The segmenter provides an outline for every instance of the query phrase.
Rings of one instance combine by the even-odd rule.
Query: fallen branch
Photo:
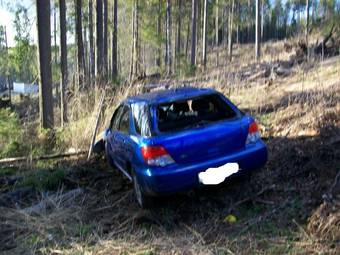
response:
[[[55,154],[45,155],[34,157],[27,157],[25,156],[21,157],[17,157],[0,159],[0,166],[3,164],[16,163],[26,161],[48,160],[51,159],[65,158],[74,156],[78,156],[86,153],[86,151],[78,151],[80,152],[75,152],[65,153]]]

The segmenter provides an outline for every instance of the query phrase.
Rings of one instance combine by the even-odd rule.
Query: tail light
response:
[[[255,121],[253,121],[249,126],[247,140],[246,139],[246,144],[249,144],[257,142],[260,138],[260,134],[258,128],[258,127]]]
[[[160,146],[144,146],[141,148],[141,152],[144,159],[147,164],[153,166],[159,166],[163,167],[170,164],[174,163],[174,161],[170,155],[168,153],[164,147]]]

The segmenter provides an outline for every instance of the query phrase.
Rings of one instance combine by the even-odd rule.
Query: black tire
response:
[[[153,207],[153,198],[144,194],[143,190],[141,188],[137,178],[134,172],[132,174],[133,182],[135,197],[137,202],[141,208],[146,209]]]

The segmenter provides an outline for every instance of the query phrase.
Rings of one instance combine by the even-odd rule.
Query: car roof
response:
[[[156,91],[154,92],[146,93],[131,97],[129,97],[124,101],[130,104],[142,102],[149,104],[153,104],[162,103],[178,100],[194,97],[203,95],[208,94],[215,93],[217,92],[213,89],[207,88],[201,88],[186,87],[182,88],[179,88],[163,90]]]

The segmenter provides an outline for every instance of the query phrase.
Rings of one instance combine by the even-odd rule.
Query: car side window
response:
[[[119,106],[114,113],[110,122],[110,124],[109,128],[112,130],[118,130],[118,125],[122,111],[124,107],[123,106]]]
[[[121,115],[119,126],[118,130],[123,133],[129,133],[130,127],[130,108],[128,106],[124,106],[124,108]]]

